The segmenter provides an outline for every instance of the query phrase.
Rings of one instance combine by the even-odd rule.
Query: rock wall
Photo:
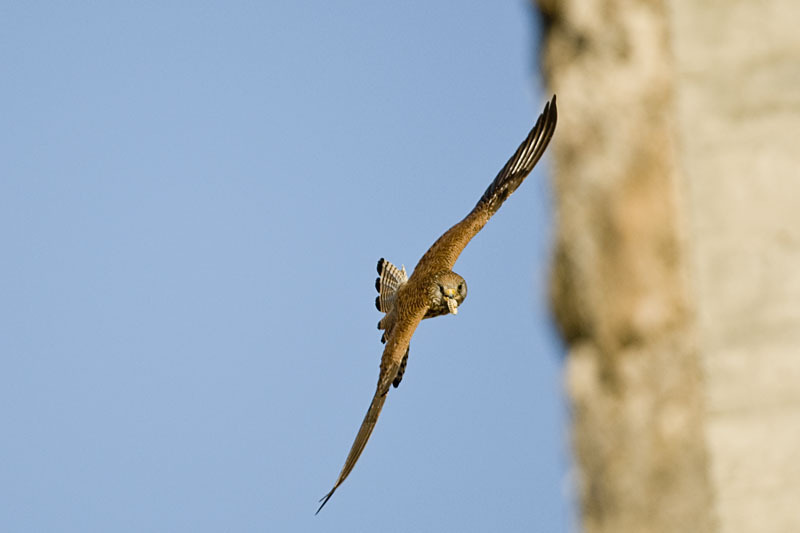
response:
[[[573,417],[573,442],[584,531],[591,532],[800,531],[800,467],[800,29],[800,4],[787,0],[744,1],[642,0],[536,0],[544,21],[543,65],[546,81],[559,98],[559,126],[552,149],[557,233],[552,276],[552,307],[569,347],[566,376]]]
[[[689,263],[697,318],[696,327],[705,379],[705,432],[720,532],[800,532],[800,5],[794,0],[707,2],[674,0],[669,4],[677,91],[676,117],[689,243]]]

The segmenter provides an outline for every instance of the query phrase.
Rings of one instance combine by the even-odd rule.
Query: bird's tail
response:
[[[404,268],[399,269],[394,265],[382,258],[378,261],[377,268],[379,276],[375,282],[375,287],[379,294],[375,301],[376,307],[380,312],[388,313],[392,308],[394,301],[395,294],[398,288],[408,281],[408,277]]]

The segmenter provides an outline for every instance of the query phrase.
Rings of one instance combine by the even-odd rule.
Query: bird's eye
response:
[[[462,292],[463,288],[463,284],[459,284],[458,287],[458,291],[461,292]]]

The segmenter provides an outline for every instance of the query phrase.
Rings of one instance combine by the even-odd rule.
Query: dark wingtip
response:
[[[556,94],[553,94],[553,96],[550,102],[552,109],[552,110],[554,117],[557,117],[557,109]]]
[[[331,491],[318,501],[322,502],[321,504],[315,513],[315,517],[317,515],[326,504],[332,496],[336,489],[336,487],[334,487]]]
[[[377,270],[378,274],[382,274],[383,265],[385,260],[384,258],[380,258],[377,264]]]
[[[376,291],[380,293],[380,277],[377,277],[375,281],[375,285]]]
[[[375,299],[375,305],[378,311],[381,311],[380,302],[380,298],[378,295]]]

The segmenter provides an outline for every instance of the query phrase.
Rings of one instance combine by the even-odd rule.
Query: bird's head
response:
[[[448,313],[457,314],[458,306],[465,300],[467,293],[467,285],[464,279],[459,275],[451,271],[446,271],[435,278],[436,283],[432,288],[432,297],[431,308],[434,310],[441,310],[443,314]]]

